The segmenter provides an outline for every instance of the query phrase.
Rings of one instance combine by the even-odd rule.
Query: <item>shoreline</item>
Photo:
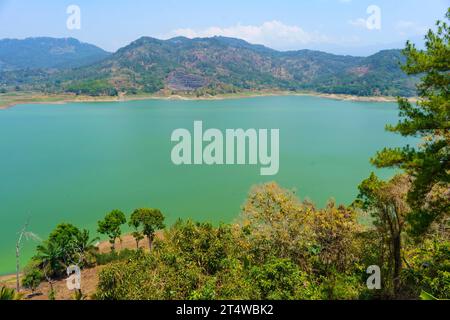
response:
[[[116,97],[104,96],[95,97],[91,96],[79,96],[66,94],[44,95],[31,92],[22,96],[18,95],[16,100],[14,100],[15,96],[11,96],[7,94],[0,95],[0,110],[5,110],[19,105],[30,104],[49,104],[54,105],[72,103],[112,102],[123,102],[132,101],[155,100],[198,101],[210,101],[265,97],[288,96],[305,96],[316,97],[335,100],[361,102],[397,102],[397,97],[373,96],[356,96],[344,94],[331,94],[312,92],[266,91],[268,92],[261,91],[259,92],[248,92],[197,97],[196,96],[179,94],[173,95],[156,94],[131,96],[121,95]],[[408,99],[412,102],[417,101],[416,96]],[[7,98],[3,102],[2,98]]]
[[[116,243],[117,251],[119,252],[125,249],[133,250],[136,249],[135,241],[131,233],[126,233],[121,236],[122,241],[117,240]],[[12,284],[15,288],[16,273],[7,273],[3,274],[0,274],[0,288],[3,284],[11,287]],[[110,252],[110,244],[108,240],[100,240],[95,246],[99,249],[98,253],[103,254]],[[148,250],[148,246],[146,238],[140,242],[140,248],[145,249],[143,250]],[[162,232],[158,231],[156,234],[156,237],[162,237]],[[24,265],[21,269],[19,273],[20,277],[24,276],[23,275],[23,269]],[[92,269],[91,267],[86,269]]]

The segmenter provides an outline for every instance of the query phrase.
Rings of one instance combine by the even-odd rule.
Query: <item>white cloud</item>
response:
[[[348,23],[353,26],[359,28],[367,28],[367,22],[366,20],[362,18],[360,18],[353,20],[349,20]]]
[[[303,45],[330,43],[334,42],[328,37],[318,32],[308,32],[298,26],[292,25],[287,25],[279,21],[274,20],[265,22],[259,26],[238,24],[230,27],[211,27],[201,30],[196,30],[189,28],[176,29],[172,32],[171,36],[184,36],[189,38],[204,37],[221,36],[239,38],[255,44],[261,44],[278,49],[295,49]]]
[[[401,36],[414,35],[424,35],[427,33],[428,29],[427,27],[419,25],[416,23],[409,21],[401,20],[399,21],[398,21],[395,27],[398,32]]]

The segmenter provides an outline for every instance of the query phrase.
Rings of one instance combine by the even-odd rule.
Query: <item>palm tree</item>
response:
[[[60,275],[63,270],[64,270],[65,266],[61,250],[54,242],[45,241],[43,244],[37,246],[37,254],[35,257],[41,264],[42,269],[44,270],[47,275],[51,277]]]
[[[92,261],[98,251],[98,247],[94,244],[100,239],[98,237],[90,239],[89,231],[84,229],[79,234],[76,238],[74,245],[74,253],[79,256],[79,264],[83,266],[84,265],[89,265]]]

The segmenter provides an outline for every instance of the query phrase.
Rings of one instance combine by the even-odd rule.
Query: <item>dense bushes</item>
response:
[[[142,248],[98,253],[87,231],[81,230],[70,224],[59,224],[39,248],[33,260],[25,269],[22,285],[34,291],[42,279],[47,281],[64,276],[66,265],[77,264],[82,268],[103,264],[95,298],[108,300],[137,299],[151,300],[216,299],[342,299],[419,298],[423,291],[437,298],[450,298],[450,249],[448,229],[443,226],[420,242],[401,231],[400,262],[397,261],[397,248],[392,240],[398,235],[390,229],[391,219],[402,222],[406,212],[397,211],[405,204],[405,190],[397,185],[406,181],[404,176],[397,176],[387,182],[381,182],[373,175],[360,186],[361,195],[352,207],[338,206],[331,200],[322,210],[307,201],[301,202],[293,192],[281,188],[275,182],[253,187],[235,223],[218,225],[180,220],[155,237],[155,231],[163,226],[164,217],[157,209],[136,209],[129,221],[135,228],[136,243],[146,235],[153,249],[145,252]],[[382,290],[369,290],[366,285],[368,266],[378,265],[382,272]],[[362,212],[360,207],[372,213],[372,224],[364,225],[358,223],[358,218]],[[113,229],[119,231],[125,220],[121,219]]]
[[[100,275],[97,298],[104,299],[284,299],[357,298],[364,285],[363,270],[353,264],[357,260],[356,217],[354,212],[343,207],[337,207],[332,203],[322,210],[316,210],[310,203],[300,203],[293,194],[272,183],[254,188],[237,224],[214,226],[208,223],[195,223],[191,221],[179,221],[163,234],[162,239],[156,241],[154,251],[150,254],[142,252],[126,262],[119,262],[106,267]]]
[[[78,95],[103,96],[101,95],[112,96],[117,96],[118,92],[116,88],[105,80],[86,80],[88,81],[75,82],[71,83],[64,91],[74,93]]]
[[[389,254],[389,244],[384,241],[377,226],[363,226],[357,223],[358,209],[336,206],[332,201],[324,209],[318,209],[308,202],[300,202],[294,194],[270,182],[252,189],[241,215],[235,224],[214,226],[208,223],[197,223],[190,221],[179,221],[165,231],[163,236],[155,242],[154,250],[150,253],[138,251],[128,259],[107,265],[101,273],[96,297],[100,299],[269,299],[339,299],[418,298],[423,289],[440,298],[449,297],[448,270],[448,241],[425,242],[426,248],[419,249],[411,243],[405,244],[404,260],[411,260],[402,271],[398,291],[393,295],[391,278],[383,279],[383,290],[368,290],[366,283],[368,265],[379,265],[385,274],[390,275],[394,265]],[[422,270],[426,260],[428,270]]]
[[[22,286],[34,292],[40,284],[44,279],[44,275],[42,271],[40,270],[39,265],[40,264],[35,261],[33,261],[27,265],[24,270],[24,275],[22,279]]]
[[[416,247],[410,247],[405,254],[405,261],[407,267],[402,274],[402,280],[412,292],[410,294],[415,296],[420,295],[423,290],[436,297],[445,298],[450,298],[450,242],[435,236],[425,240],[424,243]]]

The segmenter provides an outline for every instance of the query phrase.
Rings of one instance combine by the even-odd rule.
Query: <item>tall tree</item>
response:
[[[135,210],[131,215],[130,219],[128,223],[130,227],[134,228],[134,232],[133,230],[132,235],[133,236],[136,242],[136,248],[139,249],[139,245],[140,241],[144,239],[144,235],[140,227],[141,227],[141,215],[139,210]]]
[[[111,245],[111,249],[115,251],[115,242],[117,238],[120,238],[121,234],[121,226],[126,223],[126,218],[123,212],[119,210],[114,210],[105,216],[104,220],[99,221],[97,230],[100,234],[104,234],[108,236]]]
[[[155,233],[158,230],[165,228],[164,221],[164,216],[159,209],[153,209],[141,208],[134,211],[131,217],[131,221],[136,230],[140,227],[142,227],[142,234],[148,237],[149,247],[150,251],[152,250]],[[138,240],[136,237],[137,235],[139,238],[139,231],[135,231],[138,233],[135,236],[135,237],[138,244]]]
[[[67,266],[74,262],[74,260],[79,260],[75,256],[77,249],[76,250],[78,240],[82,235],[81,231],[75,226],[71,224],[67,223],[62,223],[57,225],[55,229],[49,234],[48,241],[50,243],[56,247],[60,253],[60,260]],[[65,269],[60,272],[64,273]]]
[[[413,185],[408,194],[408,201],[414,211],[407,217],[411,227],[412,234],[420,235],[426,232],[434,222],[438,222],[448,218],[450,210],[450,118],[450,47],[449,43],[450,35],[450,28],[446,22],[437,21],[437,31],[430,30],[426,36],[426,50],[418,50],[413,43],[408,42],[404,51],[407,60],[403,68],[408,75],[424,75],[418,87],[419,100],[416,105],[403,98],[399,98],[399,104],[401,121],[396,126],[388,126],[387,130],[406,136],[419,137],[423,139],[423,143],[416,148],[410,146],[392,149],[387,148],[378,153],[372,161],[377,167],[397,167],[403,169],[413,177]],[[446,15],[447,23],[450,19],[450,7]]]
[[[358,199],[364,209],[371,213],[374,219],[374,224],[380,234],[382,239],[386,239],[387,245],[390,253],[389,258],[389,265],[391,273],[391,281],[396,294],[400,287],[400,274],[402,267],[402,232],[404,231],[405,219],[410,211],[409,207],[406,201],[407,193],[410,187],[410,178],[406,175],[398,175],[387,182],[380,180],[373,172],[370,177],[362,182],[359,188],[360,193]]]
[[[310,241],[311,232],[308,232],[307,220],[310,215],[315,209],[312,204],[305,203],[301,203],[297,196],[292,191],[281,188],[277,183],[273,182],[255,186],[251,190],[240,214],[240,224],[249,243],[255,259],[259,261],[266,261],[269,257],[273,255],[278,258],[290,258],[301,265],[303,270],[309,269],[307,256],[308,252],[307,245]]]

